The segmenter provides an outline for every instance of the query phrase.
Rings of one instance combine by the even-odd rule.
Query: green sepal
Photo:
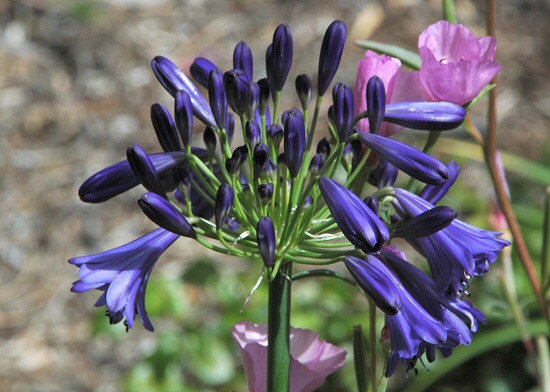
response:
[[[490,84],[484,88],[472,101],[465,106],[465,109],[468,111],[474,106],[488,93],[496,87],[496,84]]]

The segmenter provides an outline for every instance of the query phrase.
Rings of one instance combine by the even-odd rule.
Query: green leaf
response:
[[[395,45],[381,43],[379,42],[367,40],[358,40],[354,42],[359,46],[359,47],[372,50],[380,54],[386,54],[393,57],[397,58],[401,60],[403,64],[415,70],[419,70],[421,66],[421,60],[420,55],[412,51],[405,49]]]

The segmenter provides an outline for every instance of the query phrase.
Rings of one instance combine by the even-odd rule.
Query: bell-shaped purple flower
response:
[[[354,245],[362,250],[366,253],[370,253],[379,251],[383,244],[390,240],[390,234],[388,228],[372,210],[357,196],[351,191],[344,186],[331,179],[324,177],[320,177],[319,182],[319,188],[335,221],[346,238]]]
[[[236,46],[233,53],[233,69],[239,69],[245,72],[248,80],[251,81],[253,80],[253,57],[251,49],[247,42],[241,40]]]
[[[368,118],[370,133],[378,134],[381,125],[384,118],[386,107],[386,93],[383,81],[376,75],[370,78],[367,84],[366,92],[367,96],[367,106]]]
[[[345,23],[339,20],[335,20],[330,24],[325,33],[322,44],[319,58],[318,79],[317,88],[319,96],[323,96],[327,90],[339,66],[345,44],[347,29]]]
[[[295,108],[288,111],[283,114],[284,122],[284,147],[289,171],[292,178],[297,177],[303,161],[306,145],[306,138],[304,116],[302,112],[299,109]]]
[[[71,291],[80,293],[95,289],[103,291],[103,293],[97,301],[95,306],[106,306],[111,323],[118,323],[124,319],[128,329],[134,326],[136,313],[139,315],[145,328],[150,331],[154,329],[145,307],[145,294],[148,280],[153,268],[161,254],[177,239],[179,235],[160,228],[150,233],[122,246],[97,254],[72,258],[68,262],[81,268],[79,274],[80,279],[74,283]]]
[[[463,292],[467,284],[467,280],[474,275],[482,275],[488,271],[490,264],[494,263],[501,250],[511,243],[498,237],[499,233],[484,230],[468,224],[456,218],[452,223],[445,228],[427,237],[415,238],[407,238],[408,242],[426,257],[435,280],[441,289],[459,295]],[[403,189],[395,188],[395,194],[400,206],[409,217],[414,217],[434,208],[433,205],[416,195]]]
[[[176,131],[176,127],[170,113],[166,107],[160,104],[153,104],[151,107],[151,120],[159,143],[164,151],[181,151],[181,145]]]
[[[268,217],[262,216],[258,222],[257,227],[257,240],[259,252],[264,264],[268,268],[274,267],[276,260],[276,237],[275,228],[272,220]]]
[[[202,57],[198,57],[193,62],[190,67],[190,72],[192,77],[202,86],[207,89],[208,89],[209,80],[209,76],[212,70],[216,69],[221,71],[214,63],[207,59]]]
[[[306,74],[301,74],[296,77],[295,84],[296,91],[300,101],[302,108],[304,111],[308,108],[311,97],[312,89],[312,82],[310,77]]]
[[[354,114],[354,97],[353,90],[348,86],[342,83],[337,83],[334,87],[332,92],[333,102],[333,115],[332,119],[341,143],[345,141],[350,134],[353,122]]]
[[[419,195],[423,199],[434,205],[436,205],[447,193],[451,188],[456,181],[458,177],[460,171],[460,167],[457,162],[451,161],[446,165],[449,175],[449,179],[442,184],[436,185],[431,184],[427,184],[422,190]]]
[[[412,129],[442,131],[451,130],[457,128],[464,120],[466,115],[466,111],[462,106],[448,102],[440,102],[418,101],[416,102],[402,102],[389,104],[386,108],[384,120],[385,121],[404,126]]]
[[[433,157],[402,142],[374,134],[365,133],[360,135],[360,140],[370,148],[379,154],[389,162],[412,177],[420,181],[431,184],[440,184],[444,182],[449,178],[449,174],[445,165]]]
[[[223,183],[218,189],[216,196],[215,209],[215,214],[214,212],[216,227],[218,231],[226,221],[233,206],[234,200],[234,190],[232,186],[227,183]]]
[[[226,129],[226,125],[228,104],[224,86],[224,77],[222,71],[214,70],[210,73],[209,80],[209,85],[208,89],[210,106],[215,120],[215,123],[219,129]]]
[[[293,40],[290,28],[287,24],[281,24],[276,29],[273,36],[273,42],[268,48],[266,55],[266,69],[270,87],[276,91],[281,91],[285,83],[292,64],[293,54]]]
[[[193,118],[192,105],[189,94],[184,91],[177,91],[175,98],[175,107],[174,109],[177,129],[180,135],[183,144],[186,148],[190,144],[192,140],[193,130]]]
[[[156,224],[165,229],[181,236],[192,238],[196,238],[196,233],[192,226],[178,208],[177,208],[165,198],[153,192],[148,192],[141,196],[140,200],[138,200],[138,204],[147,217]]]
[[[224,87],[229,105],[235,113],[239,116],[246,114],[248,109],[250,88],[250,82],[245,71],[240,69],[234,69],[224,73],[223,75]]]
[[[163,195],[166,195],[161,182],[160,176],[155,167],[155,166],[149,156],[141,146],[136,144],[128,148],[127,153],[127,158],[133,172],[140,182],[147,190]]]
[[[205,124],[214,127],[216,124],[213,114],[206,100],[197,88],[179,67],[165,57],[157,56],[152,61],[152,68],[155,75],[159,81],[163,86],[172,96],[176,95],[177,91],[184,90],[190,95],[194,114]]]

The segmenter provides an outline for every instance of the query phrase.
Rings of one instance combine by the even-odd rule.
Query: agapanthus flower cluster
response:
[[[293,59],[293,39],[289,25],[278,26],[266,51],[266,77],[255,76],[253,55],[247,42],[237,43],[233,55],[233,69],[224,71],[206,58],[197,58],[189,69],[195,83],[172,60],[159,56],[152,60],[153,73],[174,99],[173,111],[158,103],[151,107],[151,118],[162,152],[145,151],[138,143],[128,148],[126,159],[95,174],[83,183],[78,193],[83,202],[102,203],[140,184],[147,190],[137,203],[141,209],[160,228],[126,245],[94,255],[73,258],[69,262],[80,267],[80,279],[72,285],[75,293],[96,289],[103,292],[96,306],[105,306],[112,323],[123,321],[132,329],[137,311],[146,329],[154,330],[145,308],[145,295],[148,279],[160,255],[180,236],[188,237],[216,252],[257,260],[257,273],[264,271],[266,279],[273,279],[284,264],[325,265],[344,262],[358,284],[386,316],[385,334],[392,341],[386,375],[390,376],[402,360],[410,369],[425,352],[430,361],[437,349],[448,356],[457,345],[469,344],[479,322],[486,322],[482,314],[463,298],[471,277],[484,274],[507,242],[494,233],[460,222],[454,209],[436,205],[457,179],[459,168],[455,162],[445,164],[418,149],[389,136],[388,126],[439,132],[459,127],[467,111],[457,103],[442,101],[435,94],[426,100],[388,100],[394,86],[379,67],[359,90],[340,82],[332,84],[342,56],[346,35],[346,25],[338,20],[329,25],[321,45],[316,83],[306,74],[297,75],[294,85],[298,107],[280,109],[282,90],[293,90],[287,82]],[[398,237],[409,243],[427,262],[424,270],[412,264],[398,247]],[[425,184],[417,194],[395,185],[400,176]],[[320,111],[322,99],[328,94],[333,101],[325,118]],[[427,32],[424,40],[428,49],[437,53],[436,43]],[[322,124],[327,136],[316,139],[318,124]],[[398,65],[395,59],[382,59],[393,69]],[[357,126],[360,120],[368,123],[368,133]]]

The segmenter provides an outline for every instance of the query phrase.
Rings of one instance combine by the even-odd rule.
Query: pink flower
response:
[[[386,92],[386,104],[391,103],[418,100],[427,100],[428,98],[420,82],[419,72],[405,71],[402,69],[400,60],[386,55],[379,55],[371,51],[367,51],[364,58],[359,63],[354,97],[355,105],[355,116],[367,110],[366,91],[367,84],[370,78],[376,75],[383,81]],[[402,130],[402,126],[397,125],[384,122],[380,127],[379,134],[386,136],[396,133]],[[370,133],[368,119],[363,119],[358,124],[359,133]]]
[[[327,376],[339,369],[344,365],[347,352],[340,348],[320,339],[318,334],[313,331],[305,329],[291,328],[290,341],[291,364],[290,371],[290,392],[307,392],[316,390],[323,384]],[[267,324],[257,324],[244,321],[239,323],[232,328],[232,334],[240,349],[248,382],[249,392],[266,392],[267,372]]]
[[[501,66],[494,61],[496,49],[496,38],[487,36],[479,38],[472,32],[464,26],[459,24],[451,24],[447,21],[441,21],[430,26],[420,35],[418,44],[422,63],[420,71],[420,79],[432,101],[446,101],[462,105],[471,101],[481,92],[500,71]]]

